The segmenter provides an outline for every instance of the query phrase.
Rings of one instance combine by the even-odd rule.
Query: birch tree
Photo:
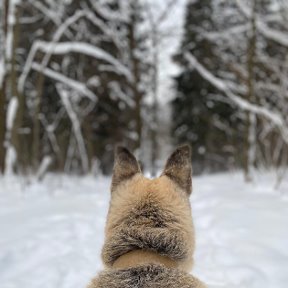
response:
[[[17,71],[16,67],[17,63],[16,55],[16,51],[19,39],[19,25],[18,21],[21,2],[20,0],[8,1],[2,1],[1,26],[2,43],[0,45],[1,52],[0,65],[0,107],[1,111],[0,144],[0,169],[3,173],[5,169],[5,163],[10,165],[12,165],[11,156],[16,154],[16,150],[20,150],[18,135],[18,130],[21,125],[21,108],[22,101],[18,96],[16,87],[17,85]],[[6,111],[8,108],[8,103],[10,103],[10,107],[16,108],[10,111],[10,117],[6,120]],[[6,167],[10,170],[11,170],[11,167]],[[17,105],[13,105],[13,103],[17,103]],[[6,154],[6,149],[8,150]]]

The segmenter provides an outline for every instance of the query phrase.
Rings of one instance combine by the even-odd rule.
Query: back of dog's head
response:
[[[194,235],[189,198],[192,190],[191,175],[192,170],[191,163],[191,154],[189,146],[182,146],[175,150],[168,159],[163,172],[160,177],[153,179],[148,179],[143,176],[139,164],[133,155],[126,149],[122,147],[118,147],[115,152],[115,159],[111,190],[111,199],[106,228],[106,239],[102,254],[105,265],[111,266],[117,258],[124,254],[134,250],[141,249],[152,251],[171,258],[179,263],[179,267],[188,268],[192,261],[192,253],[194,249]]]

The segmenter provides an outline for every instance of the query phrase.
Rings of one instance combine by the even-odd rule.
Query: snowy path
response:
[[[75,178],[59,177],[48,177],[42,185],[34,184],[27,186],[15,179],[0,179],[0,288],[84,288],[91,276],[102,267],[99,256],[103,240],[103,231],[109,200],[109,179]],[[212,288],[286,288],[288,281],[288,230],[287,226],[288,212],[288,182],[283,184],[280,191],[275,191],[271,188],[273,184],[268,176],[262,177],[258,186],[244,184],[240,175],[222,175],[194,178],[192,204],[197,236],[197,242],[194,273],[207,283]]]

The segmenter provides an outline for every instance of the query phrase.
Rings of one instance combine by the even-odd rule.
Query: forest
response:
[[[147,287],[145,279],[152,281],[150,287],[176,287],[169,279],[180,280],[178,287],[183,287],[181,277],[184,268],[209,288],[288,288],[288,228],[288,0],[0,0],[0,288],[87,288],[90,280],[103,270],[103,244],[112,227],[116,238],[105,249],[114,253],[105,275],[111,273],[132,287]],[[122,257],[136,266],[114,266],[118,259]],[[126,146],[137,159],[125,149],[119,147],[114,165],[114,152],[117,145]],[[186,143],[192,147],[192,172],[189,147],[175,148]],[[193,257],[193,266],[188,269],[185,261]],[[159,285],[157,281],[167,279],[167,286]],[[193,281],[184,287],[200,287]],[[129,234],[123,230],[123,223],[129,227]],[[118,282],[111,281],[111,287],[119,287]]]
[[[284,0],[237,0],[233,1],[211,0],[168,1],[128,0],[68,0],[64,1],[44,0],[3,0],[1,5],[0,52],[0,171],[5,174],[37,175],[41,178],[48,171],[83,175],[91,172],[106,175],[111,174],[114,148],[117,144],[124,144],[137,154],[145,171],[156,176],[163,157],[168,149],[182,143],[190,143],[193,149],[193,167],[196,174],[242,169],[247,181],[253,180],[253,171],[275,169],[279,183],[284,176],[288,161],[288,3]],[[183,7],[182,19],[173,16],[180,3]]]

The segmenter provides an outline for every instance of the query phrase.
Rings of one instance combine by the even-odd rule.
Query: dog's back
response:
[[[141,173],[138,162],[130,152],[124,148],[117,148],[115,160],[111,191],[111,201],[106,226],[106,238],[102,253],[102,258],[106,269],[91,282],[89,288],[109,288],[117,287],[130,288],[161,287],[170,288],[183,287],[199,288],[205,287],[200,281],[188,274],[192,266],[192,257],[194,249],[194,235],[189,198],[191,191],[191,174],[190,149],[187,145],[175,150],[168,160],[163,173],[160,177],[152,180],[145,178]]]

